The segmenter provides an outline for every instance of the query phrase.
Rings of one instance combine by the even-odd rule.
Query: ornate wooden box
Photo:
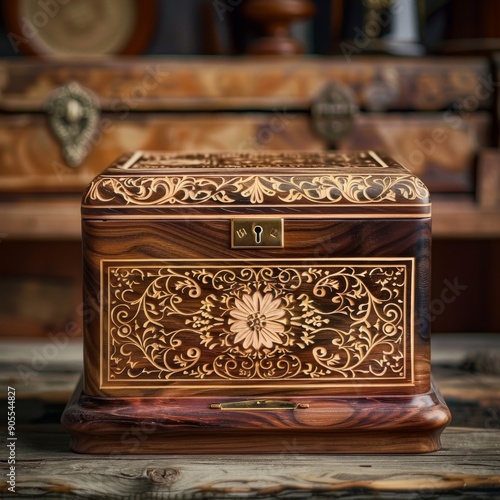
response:
[[[266,452],[427,452],[440,448],[439,435],[450,419],[448,409],[431,382],[430,370],[429,291],[431,240],[431,208],[427,187],[416,177],[389,157],[371,151],[318,153],[171,153],[139,152],[122,158],[93,180],[82,198],[85,320],[84,331],[85,369],[82,385],[65,411],[63,422],[72,435],[72,449],[81,452],[261,453]]]

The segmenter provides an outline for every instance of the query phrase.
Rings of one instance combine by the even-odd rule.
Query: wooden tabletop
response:
[[[5,401],[8,386],[16,388],[16,493],[9,492],[7,455],[9,442],[6,428],[2,429],[2,444],[0,490],[5,498],[99,498],[161,499],[216,498],[311,498],[382,498],[395,499],[500,498],[500,357],[500,335],[435,335],[433,342],[433,373],[453,414],[453,424],[442,434],[443,448],[439,452],[420,455],[305,455],[294,452],[294,442],[283,442],[283,453],[271,455],[188,456],[184,455],[124,455],[100,456],[78,455],[68,450],[68,436],[58,423],[60,414],[81,372],[81,343],[77,340],[50,351],[46,341],[22,343],[3,342],[0,346],[0,375]],[[132,449],[137,440],[145,437],[132,434],[126,436]]]

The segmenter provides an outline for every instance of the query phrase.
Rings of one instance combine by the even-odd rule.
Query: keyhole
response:
[[[262,234],[263,230],[262,226],[258,225],[254,226],[253,230],[255,234],[255,241],[258,245],[259,244],[262,242]]]

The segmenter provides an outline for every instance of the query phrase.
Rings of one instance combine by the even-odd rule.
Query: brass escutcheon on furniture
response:
[[[89,90],[81,87],[77,82],[73,81],[57,89],[49,95],[45,105],[50,127],[62,148],[62,155],[68,167],[77,167],[82,163],[91,151],[96,140],[95,136],[99,126],[100,110],[97,99]]]

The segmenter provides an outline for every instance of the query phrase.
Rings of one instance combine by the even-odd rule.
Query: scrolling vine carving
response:
[[[231,177],[217,176],[208,176],[204,177],[175,175],[151,177],[101,177],[92,182],[85,196],[84,205],[95,201],[133,206],[184,205],[215,203],[230,204],[260,204],[276,199],[283,203],[291,204],[305,201],[310,203],[327,204],[346,202],[354,204],[419,200],[427,200],[429,193],[426,187],[419,179],[408,173],[397,175],[340,174],[336,175],[320,175],[304,179],[300,177],[243,175]]]
[[[313,265],[279,263],[262,267],[250,265],[226,265],[222,267],[213,262],[198,262],[192,267],[184,262],[157,261],[153,263],[105,262],[106,283],[109,301],[105,308],[104,340],[110,355],[108,384],[140,379],[153,387],[177,380],[203,383],[223,380],[246,381],[297,380],[339,382],[350,380],[380,380],[400,383],[408,378],[408,319],[412,259],[396,259],[388,263],[356,263],[348,262]]]

